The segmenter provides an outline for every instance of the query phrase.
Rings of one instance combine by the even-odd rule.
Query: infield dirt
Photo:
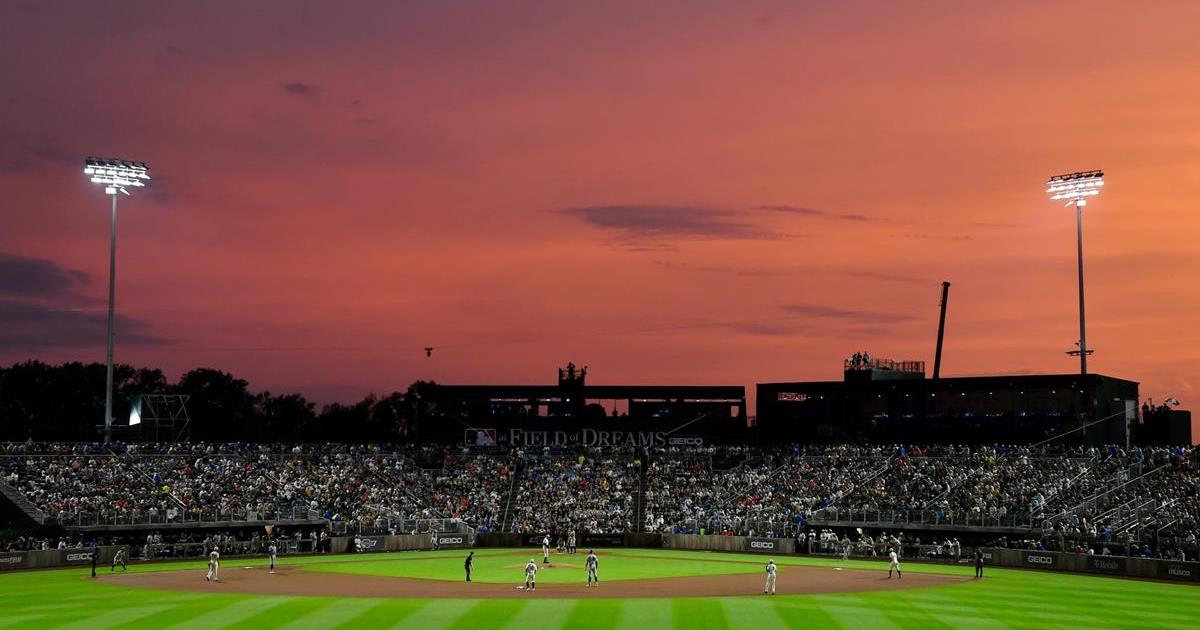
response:
[[[289,565],[270,575],[265,568],[223,567],[221,583],[205,582],[203,569],[110,575],[101,577],[104,582],[135,587],[207,593],[395,598],[459,598],[480,599],[503,598],[640,598],[715,597],[751,595],[763,596],[764,576],[751,573],[610,581],[589,589],[582,581],[578,584],[545,584],[532,591],[520,590],[516,584],[491,583],[309,572],[301,565]],[[968,577],[911,573],[903,579],[888,579],[885,571],[789,566],[780,569],[777,585],[778,595],[859,592],[941,586],[969,581]]]

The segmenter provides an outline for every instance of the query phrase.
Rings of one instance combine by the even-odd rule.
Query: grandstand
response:
[[[268,524],[318,542],[325,536],[460,532],[562,535],[571,530],[587,534],[688,533],[791,538],[802,547],[815,532],[827,530],[857,542],[886,532],[913,540],[913,555],[926,552],[917,541],[956,538],[973,545],[988,542],[1056,550],[1088,549],[1098,553],[1196,560],[1200,510],[1200,450],[1184,447],[991,446],[864,446],[846,445],[617,447],[547,446],[328,445],[7,443],[1,446],[4,498],[48,534],[4,543],[7,548],[54,547],[96,540],[132,542],[159,535],[171,540],[217,536],[248,541]]]

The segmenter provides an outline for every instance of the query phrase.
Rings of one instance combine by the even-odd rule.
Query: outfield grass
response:
[[[262,596],[189,593],[129,588],[86,579],[87,568],[0,574],[0,628],[261,628],[417,628],[427,630],[450,628],[515,628],[523,630],[574,628],[653,630],[660,628],[855,628],[1195,628],[1200,626],[1200,587],[1175,584],[1029,571],[990,569],[987,579],[933,588],[804,596],[597,600],[433,600]],[[602,554],[601,573],[606,580],[760,571],[764,556],[656,550],[625,550]],[[312,571],[461,579],[462,551],[446,551],[295,559]],[[480,581],[516,582],[521,571],[507,566],[528,560],[529,550],[478,550],[475,575]],[[777,557],[783,582],[791,565],[883,568],[883,563]],[[203,561],[134,567],[134,571],[194,569],[200,577]],[[905,571],[970,574],[971,568],[911,564]],[[583,569],[541,572],[538,579],[556,582],[579,579]],[[228,559],[225,570],[263,562]],[[582,565],[583,554],[557,560]]]

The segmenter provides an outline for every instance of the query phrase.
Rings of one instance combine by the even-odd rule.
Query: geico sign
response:
[[[775,543],[766,541],[750,541],[750,548],[755,549],[775,549]]]
[[[442,537],[438,539],[438,544],[463,544],[465,540],[461,537]]]
[[[1032,564],[1049,565],[1054,564],[1054,558],[1050,556],[1033,555],[1029,555],[1027,558],[1027,562]]]
[[[704,441],[703,438],[697,437],[672,437],[668,439],[668,445],[679,445],[702,446]]]
[[[66,557],[66,561],[71,561],[92,560],[92,553],[69,553]]]

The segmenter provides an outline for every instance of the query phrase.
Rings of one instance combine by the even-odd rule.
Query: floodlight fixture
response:
[[[150,181],[150,177],[147,165],[143,162],[137,162],[125,160],[88,157],[85,161],[84,173],[89,176],[93,183],[105,184],[105,194],[115,194],[119,192],[128,195],[127,187],[143,187]]]
[[[1078,350],[1068,351],[1068,355],[1079,355],[1081,375],[1087,375],[1087,358],[1093,351],[1087,348],[1086,339],[1082,229],[1082,210],[1089,198],[1098,196],[1104,185],[1104,173],[1100,170],[1091,170],[1069,173],[1052,177],[1048,180],[1046,192],[1052,201],[1065,201],[1065,206],[1075,206],[1077,217],[1077,255],[1079,306],[1079,331]]]
[[[127,160],[87,157],[85,161],[84,174],[89,176],[91,182],[104,185],[104,192],[111,197],[110,263],[107,332],[105,412],[104,421],[104,443],[110,442],[113,421],[112,410],[113,384],[113,349],[115,293],[115,258],[117,219],[117,192],[129,195],[128,188],[144,188],[150,181],[149,169],[145,163]]]
[[[1104,184],[1102,170],[1091,170],[1060,175],[1050,178],[1046,192],[1050,195],[1051,200],[1066,200],[1066,206],[1075,205],[1081,207],[1086,205],[1088,198],[1099,195]]]

